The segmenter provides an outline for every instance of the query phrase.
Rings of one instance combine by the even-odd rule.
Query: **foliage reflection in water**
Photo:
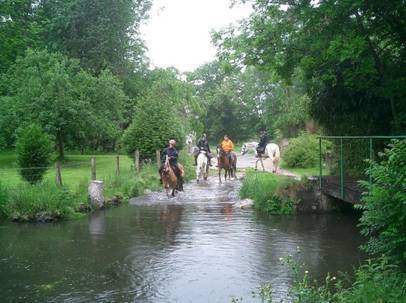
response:
[[[169,200],[161,193],[131,200],[131,205],[93,214],[86,220],[51,225],[5,224],[0,227],[0,292],[5,302],[18,302],[26,300],[35,302],[230,302],[232,297],[250,298],[251,303],[260,298],[251,298],[251,292],[264,282],[270,282],[276,299],[285,298],[292,278],[286,267],[280,263],[278,258],[297,253],[297,247],[301,247],[301,258],[315,277],[322,279],[327,272],[335,273],[339,270],[349,270],[358,263],[361,257],[357,248],[361,242],[354,218],[340,215],[264,216],[252,210],[242,210],[234,206],[239,184],[233,181],[219,186],[213,179],[206,183],[186,185],[185,192],[174,199]]]

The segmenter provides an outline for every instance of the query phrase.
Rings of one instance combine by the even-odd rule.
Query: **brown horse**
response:
[[[175,192],[178,190],[182,191],[183,189],[183,180],[184,172],[183,168],[179,163],[178,166],[181,172],[181,178],[178,179],[174,171],[169,162],[169,159],[167,158],[161,171],[161,177],[162,183],[168,197],[169,199],[169,190],[172,189],[171,197],[175,197]]]
[[[236,169],[236,163],[237,161],[236,156],[233,152],[232,155],[232,159],[230,159],[227,153],[219,146],[217,147],[218,159],[219,181],[221,184],[221,170],[224,169],[225,173],[224,178],[225,176],[225,182],[227,179],[227,175],[229,178],[230,179],[235,177]]]

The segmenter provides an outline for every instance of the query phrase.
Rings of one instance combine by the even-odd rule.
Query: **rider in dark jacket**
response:
[[[195,165],[197,165],[197,159],[199,152],[203,150],[204,151],[206,152],[206,155],[208,159],[208,163],[211,167],[211,158],[212,158],[209,144],[207,139],[207,135],[205,133],[201,136],[203,137],[197,142],[198,151],[195,155]]]
[[[266,130],[262,130],[260,136],[260,140],[257,149],[257,154],[260,155],[264,153],[265,151],[266,145],[268,144],[269,140],[268,134],[267,134]]]
[[[161,160],[162,164],[164,164],[166,160],[166,156],[170,157],[169,158],[169,162],[172,167],[177,167],[178,152],[174,146],[170,144],[169,147],[165,148],[162,153]]]
[[[175,147],[176,141],[172,139],[172,140],[169,141],[169,146],[163,150],[161,157],[161,160],[162,164],[160,169],[159,170],[160,176],[163,169],[164,169],[164,165],[166,160],[166,157],[168,157],[169,163],[171,166],[175,174],[180,181],[180,184],[183,184],[182,174],[181,170],[178,165],[178,152]],[[183,190],[181,185],[178,189],[179,190]]]

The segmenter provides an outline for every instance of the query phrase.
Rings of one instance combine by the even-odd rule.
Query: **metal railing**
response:
[[[339,155],[338,162],[339,160],[338,172],[339,170],[339,197],[344,201],[345,193],[345,164],[344,153],[343,142],[347,140],[367,140],[368,144],[369,154],[365,159],[373,160],[375,155],[374,144],[377,140],[405,139],[406,139],[406,135],[401,135],[399,136],[319,136],[319,167],[320,171],[319,174],[320,190],[324,189],[323,188],[323,163],[322,140],[328,140],[332,141],[339,140],[339,147],[336,145],[338,147]],[[368,180],[371,182],[371,179]]]

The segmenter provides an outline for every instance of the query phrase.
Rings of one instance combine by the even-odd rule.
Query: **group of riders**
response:
[[[171,139],[168,146],[163,151],[161,157],[161,161],[162,165],[159,171],[160,176],[165,166],[167,160],[172,168],[176,176],[180,180],[179,184],[183,184],[182,175],[182,167],[178,165],[178,157],[179,153],[175,147],[177,142],[173,139]],[[197,144],[197,148],[195,152],[194,151],[195,167],[197,164],[197,159],[198,155],[202,152],[207,156],[209,166],[212,166],[211,162],[212,156],[207,136],[204,132]],[[228,135],[224,135],[223,140],[219,146],[222,151],[226,153],[230,160],[233,158],[233,153],[234,145],[232,141]],[[266,131],[263,128],[260,132],[260,140],[257,149],[257,157],[261,157],[262,154],[264,154],[267,143],[268,145],[269,137]],[[182,188],[177,189],[182,191]]]

